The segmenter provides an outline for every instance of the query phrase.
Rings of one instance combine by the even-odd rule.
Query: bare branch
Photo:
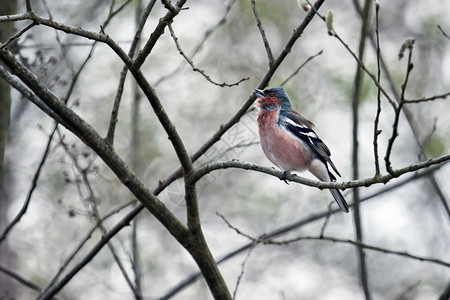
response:
[[[105,140],[109,145],[114,146],[114,137],[115,133],[116,125],[118,121],[118,114],[124,88],[125,81],[128,71],[128,65],[124,65],[120,74],[119,82],[117,88],[113,106],[111,113],[107,134]],[[142,13],[132,42],[128,54],[129,58],[133,58],[137,49],[144,26],[147,20],[149,15],[152,10],[156,0],[151,0],[148,4]]]
[[[225,11],[223,15],[219,21],[214,25],[210,28],[206,30],[202,38],[198,42],[194,48],[188,56],[189,60],[193,60],[196,55],[200,52],[207,40],[216,30],[226,23],[226,20],[229,13],[233,4],[236,3],[236,0],[229,0],[225,5]],[[185,63],[181,62],[174,70],[167,74],[159,78],[154,85],[156,87],[164,81],[168,79],[176,74],[181,70]]]
[[[6,81],[14,88],[21,93],[24,97],[28,99],[38,107],[45,113],[58,122],[67,128],[71,128],[71,126],[57,114],[45,103],[38,97],[26,86],[21,82],[7,70],[4,66],[0,65],[0,76]]]
[[[211,77],[206,74],[204,70],[198,69],[194,64],[192,60],[185,54],[180,45],[178,41],[178,39],[170,23],[166,25],[168,26],[168,27],[173,40],[180,54],[192,68],[192,70],[199,73],[208,81],[213,84],[217,86],[224,87],[231,87],[239,85],[242,82],[250,79],[249,77],[240,79],[240,80],[234,83],[229,84],[225,82],[221,83],[217,83],[217,82],[211,79]]]
[[[441,99],[443,99],[447,100],[448,99],[446,98],[450,96],[450,92],[446,92],[448,93],[433,96],[429,97],[424,97],[419,99],[407,100],[405,99],[403,100],[404,104],[411,104],[425,102]]]
[[[379,176],[380,174],[379,156],[378,145],[378,137],[381,133],[381,130],[379,130],[379,123],[381,111],[381,92],[380,88],[377,88],[377,107],[376,116],[374,122],[373,142],[374,150],[375,174],[375,176]],[[375,11],[376,25],[375,29],[376,35],[376,43],[377,65],[377,82],[380,87],[381,75],[381,56],[380,49],[379,26],[379,13],[380,5],[377,0],[375,3]]]
[[[269,67],[273,66],[274,60],[274,56],[273,56],[271,48],[268,41],[264,30],[256,7],[255,0],[251,0],[251,3],[254,15],[256,20],[257,26],[260,32],[264,45],[267,55],[269,63]]]
[[[403,168],[393,170],[389,173],[381,176],[368,178],[364,179],[340,182],[325,182],[309,179],[295,175],[296,174],[285,175],[286,179],[294,182],[321,189],[345,189],[359,187],[367,187],[376,184],[385,184],[391,180],[409,172],[414,172],[435,165],[444,165],[450,161],[450,154],[410,165]],[[284,173],[273,168],[265,167],[255,164],[242,162],[235,160],[232,161],[216,162],[205,165],[195,170],[190,180],[198,180],[205,175],[209,173],[220,169],[235,168],[259,172],[274,176],[281,180]]]
[[[398,125],[402,108],[404,104],[405,97],[405,93],[410,73],[413,69],[413,65],[411,61],[412,59],[412,51],[414,42],[407,42],[407,48],[409,52],[407,64],[407,68],[405,78],[402,87],[399,104],[395,111],[395,117],[393,125],[393,131],[391,136],[389,139],[388,144],[386,150],[385,158],[385,162],[386,170],[390,173],[392,172],[392,168],[390,160],[390,156],[392,151],[394,142],[398,134]],[[406,44],[405,41],[402,46]],[[407,40],[410,41],[410,39]]]
[[[41,159],[38,167],[36,170],[32,180],[31,185],[27,194],[27,196],[22,207],[16,216],[8,225],[0,237],[0,245],[4,241],[11,230],[19,223],[22,218],[26,213],[34,191],[37,185],[37,182],[39,178],[44,165],[48,156],[49,151],[51,146],[53,133],[52,133],[50,138],[49,138],[45,149]],[[55,132],[56,128],[52,131]]]
[[[24,278],[20,275],[14,271],[12,270],[7,269],[6,267],[0,266],[0,272],[2,272],[12,278],[16,280],[23,285],[32,289],[36,291],[40,291],[40,286]]]
[[[445,32],[440,25],[437,25],[437,27],[439,30],[443,35],[445,37],[450,40],[450,35]]]
[[[140,68],[152,50],[159,38],[164,32],[166,26],[173,21],[173,19],[181,10],[183,5],[185,4],[186,0],[178,0],[174,8],[172,5],[169,10],[164,17],[160,19],[157,26],[150,36],[146,43],[144,47],[139,53],[129,66],[130,70],[136,70]]]
[[[285,226],[276,229],[266,234],[265,237],[270,238],[278,237],[311,223],[341,212],[339,208],[330,211],[314,214]],[[372,199],[376,199],[380,196],[395,190],[418,179],[428,176],[438,170],[443,165],[439,165],[421,171],[395,184],[391,185],[360,199],[360,202],[365,202]],[[168,300],[192,283],[201,276],[201,273],[197,272],[187,277],[172,288],[162,296],[157,299],[161,300]],[[217,259],[217,264],[223,263],[241,253],[247,250],[254,245],[253,241],[229,251],[228,253]],[[348,206],[352,207],[353,203]]]
[[[26,0],[25,3],[26,1],[26,6],[27,12],[31,12],[32,11],[31,0]]]
[[[59,143],[63,148],[65,152],[71,160],[75,169],[80,177],[81,177],[81,181],[77,181],[77,186],[83,184],[86,188],[88,192],[88,196],[84,197],[79,189],[80,195],[80,199],[85,205],[86,199],[89,201],[87,209],[90,214],[100,223],[98,227],[101,231],[103,235],[107,233],[107,230],[101,221],[102,219],[99,214],[97,207],[97,198],[95,194],[92,186],[88,177],[90,166],[85,167],[81,168],[79,161],[79,154],[75,152],[64,142],[64,138],[61,134],[58,128],[56,131],[59,136]],[[137,292],[129,276],[117,254],[117,252],[111,241],[109,241],[108,244],[109,249],[126,282],[137,299]]]
[[[323,53],[323,50],[320,50],[319,52],[309,57],[287,78],[279,85],[283,86],[296,75],[297,75],[300,70],[308,63],[315,58],[319,56]]]
[[[27,12],[14,15],[0,16],[0,22],[7,22],[25,20],[31,20],[38,25],[42,25],[47,26],[66,33],[76,35],[107,44],[127,65],[131,65],[131,60],[117,43],[112,40],[109,36],[102,33],[98,33],[82,29],[81,27],[76,27],[67,25],[48,18],[44,18],[35,14],[31,12]]]
[[[112,216],[118,213],[135,202],[136,201],[132,200],[128,201],[114,209],[101,218],[97,220],[95,225],[88,231],[86,233],[82,239],[80,240],[78,244],[72,251],[64,261],[59,268],[58,272],[56,272],[52,278],[48,283],[46,287],[39,290],[41,296],[46,294],[50,288],[54,288],[58,285],[56,283],[58,279],[67,268],[77,255],[82,250],[84,246],[92,237],[92,235],[98,228],[102,223]]]
[[[371,250],[388,254],[392,254],[402,256],[408,258],[437,264],[441,265],[445,267],[450,267],[450,262],[448,262],[431,257],[420,256],[411,254],[406,251],[397,251],[388,249],[366,244],[361,242],[351,240],[325,236],[301,236],[290,239],[284,240],[279,241],[269,238],[268,239],[266,233],[258,237],[254,237],[247,234],[243,234],[241,230],[229,223],[223,216],[219,214],[229,227],[235,231],[239,234],[249,239],[254,243],[261,243],[265,245],[287,245],[292,243],[306,240],[323,241],[327,241],[337,243],[341,243],[353,245],[357,247],[361,247],[365,249]]]
[[[327,241],[335,243],[341,243],[348,244],[364,248],[365,249],[383,253],[396,255],[420,261],[434,263],[446,267],[450,267],[450,263],[433,257],[429,257],[411,254],[406,251],[400,251],[392,250],[359,242],[351,240],[337,238],[331,237],[325,237],[303,236],[291,239],[280,241],[265,240],[261,241],[265,244],[284,245],[294,242],[305,240],[314,240],[318,241],[320,240]]]
[[[26,32],[32,28],[36,25],[34,22],[32,22],[6,41],[6,42],[0,45],[0,49],[2,49],[6,47],[19,38]]]

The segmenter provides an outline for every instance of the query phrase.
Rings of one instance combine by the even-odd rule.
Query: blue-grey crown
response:
[[[292,110],[290,100],[286,92],[285,91],[283,86],[279,86],[279,87],[270,88],[265,90],[265,93],[270,92],[275,92],[282,101],[281,111],[288,111]]]

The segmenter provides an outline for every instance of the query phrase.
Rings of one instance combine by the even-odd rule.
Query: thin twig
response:
[[[328,225],[329,221],[332,211],[332,203],[333,205],[332,201],[328,206],[328,212],[325,218],[324,219],[323,224],[321,228],[320,235],[318,236],[323,237],[325,235],[325,231]]]
[[[90,162],[87,167],[81,167],[79,161],[79,156],[77,152],[72,151],[71,147],[65,143],[62,135],[58,129],[57,131],[59,138],[59,143],[63,148],[65,152],[71,160],[75,169],[78,173],[82,180],[76,182],[79,184],[83,184],[88,191],[88,196],[84,197],[80,192],[80,197],[83,204],[85,204],[85,199],[89,199],[88,208],[87,206],[88,211],[99,223],[99,228],[103,235],[107,233],[107,230],[101,221],[102,219],[99,214],[97,207],[97,198],[94,192],[94,190],[89,180],[88,175],[92,167]],[[138,294],[125,268],[118,255],[116,250],[111,241],[109,241],[108,246],[111,253],[115,262],[119,268],[126,282],[135,296],[136,300],[138,298]]]
[[[410,100],[404,99],[403,102],[405,104],[411,104],[425,102],[441,99],[445,99],[445,100],[450,96],[450,92],[446,92],[448,93],[433,96],[429,97],[425,97],[418,99],[414,99]]]
[[[333,237],[325,236],[300,236],[293,238],[279,241],[268,238],[266,234],[264,234],[258,237],[254,237],[248,234],[243,234],[241,230],[233,225],[221,215],[220,215],[222,219],[226,222],[227,226],[234,230],[239,234],[249,239],[254,243],[261,243],[265,245],[287,245],[292,243],[306,240],[321,241],[329,241],[335,243],[340,243],[349,244],[366,249],[384,253],[397,255],[421,261],[424,261],[441,265],[446,267],[450,267],[450,262],[448,262],[438,259],[432,257],[428,257],[410,254],[409,252],[405,251],[397,251],[375,246],[366,244],[361,242],[347,239],[342,239]]]
[[[8,276],[14,279],[23,285],[31,289],[39,292],[41,288],[40,287],[40,286],[35,283],[34,283],[29,280],[24,278],[20,275],[14,271],[6,268],[7,267],[0,266],[0,272],[2,272]],[[2,298],[4,295],[2,291],[2,293]]]
[[[445,37],[450,40],[450,35],[445,32],[440,25],[437,25],[437,27],[439,30],[443,35]]]
[[[252,252],[257,244],[255,241],[252,246],[248,249],[247,254],[245,258],[241,264],[241,271],[237,279],[235,288],[233,294],[233,300],[236,299],[237,292],[241,281],[244,274],[246,264],[248,261],[250,257]]]
[[[114,146],[114,141],[115,131],[118,120],[118,115],[122,97],[124,89],[125,82],[128,72],[128,67],[126,64],[122,69],[119,80],[114,100],[113,107],[111,113],[109,124],[105,140],[109,145]],[[131,58],[133,58],[138,48],[138,44],[140,40],[141,35],[149,15],[153,8],[156,0],[151,0],[143,11],[132,42],[129,50],[128,55]]]
[[[129,66],[131,70],[138,70],[142,65],[145,61],[148,56],[151,52],[156,43],[164,32],[166,26],[172,22],[174,18],[181,10],[186,1],[187,0],[178,0],[175,6],[171,6],[169,10],[164,17],[159,20],[158,24],[152,33],[143,48],[133,60]]]
[[[22,207],[16,216],[8,225],[0,237],[0,245],[4,241],[11,230],[19,223],[22,218],[26,213],[34,191],[37,186],[37,182],[39,178],[49,153],[52,141],[52,137],[56,129],[56,126],[47,142],[47,144],[39,164],[36,170],[32,180],[31,185],[27,194],[27,196]]]
[[[234,3],[236,3],[236,0],[232,0],[225,3],[225,11],[223,15],[217,23],[205,31],[202,38],[198,41],[196,45],[193,49],[188,56],[190,60],[193,60],[203,47],[206,42],[211,35],[219,28],[225,24],[229,13]],[[184,64],[182,61],[174,70],[167,74],[159,78],[154,85],[156,87],[164,81],[179,73],[182,68],[183,68]]]
[[[191,59],[185,54],[180,45],[170,22],[167,26],[170,32],[172,38],[176,46],[176,47],[180,54],[192,68],[192,70],[201,74],[206,80],[215,85],[221,87],[231,87],[239,85],[242,82],[250,79],[249,77],[243,78],[238,81],[234,83],[230,83],[230,84],[225,82],[221,83],[219,83],[213,80],[210,76],[205,73],[205,71],[200,69],[196,67]]]
[[[323,50],[320,50],[319,52],[309,57],[287,78],[279,85],[282,86],[283,86],[296,75],[297,75],[300,70],[308,63],[315,58],[323,53]]]
[[[332,237],[324,237],[304,236],[300,236],[295,238],[287,240],[280,241],[266,240],[263,241],[264,244],[284,245],[304,240],[323,241],[327,241],[335,243],[340,243],[353,245],[359,247],[361,247],[365,249],[383,253],[396,255],[424,262],[428,262],[437,264],[446,267],[450,267],[450,262],[444,261],[433,257],[429,257],[418,255],[411,254],[407,251],[400,251],[392,250],[380,247],[367,244],[352,240],[336,238]]]
[[[58,279],[61,275],[66,269],[76,256],[83,248],[86,243],[92,238],[92,234],[97,230],[99,226],[109,218],[118,213],[122,210],[134,203],[135,203],[135,200],[131,200],[126,202],[123,204],[112,210],[101,218],[97,220],[94,226],[88,231],[86,233],[83,238],[79,241],[77,245],[68,256],[61,265],[58,270],[51,279],[48,283],[46,287],[40,289],[40,294],[43,295],[51,288],[55,285]]]
[[[251,0],[251,3],[254,15],[256,20],[257,26],[260,32],[264,45],[267,55],[269,63],[269,67],[271,67],[274,63],[274,56],[273,56],[271,48],[268,41],[264,30],[256,7],[255,0]]]
[[[407,64],[407,68],[405,78],[401,88],[400,102],[395,112],[395,118],[394,120],[392,134],[388,141],[388,144],[386,149],[385,160],[386,171],[390,173],[394,171],[393,170],[391,164],[390,157],[392,152],[393,146],[395,140],[398,135],[398,126],[402,108],[404,104],[405,98],[405,93],[410,73],[413,69],[412,58],[413,42],[411,42],[407,48],[408,52],[409,52]]]
[[[374,122],[373,142],[374,150],[375,174],[375,176],[379,176],[380,174],[379,156],[378,145],[378,137],[381,133],[381,130],[379,130],[379,123],[381,111],[381,92],[379,88],[377,88],[377,107],[376,116]],[[376,35],[376,42],[377,64],[377,81],[380,86],[381,79],[381,66],[380,59],[381,55],[380,50],[379,25],[379,13],[380,5],[378,1],[379,0],[375,0],[375,9],[376,25],[375,29]]]
[[[19,38],[26,32],[32,28],[36,25],[38,25],[34,22],[32,22],[17,33],[11,37],[4,43],[0,45],[0,49],[2,49],[9,46],[10,44]]]

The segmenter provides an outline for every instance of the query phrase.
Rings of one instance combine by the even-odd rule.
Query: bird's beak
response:
[[[264,98],[265,96],[265,94],[263,90],[259,89],[254,89],[254,90],[253,94],[257,96],[259,98]]]

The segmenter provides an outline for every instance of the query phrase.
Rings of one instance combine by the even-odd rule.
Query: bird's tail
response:
[[[348,213],[349,211],[349,207],[347,203],[339,190],[335,189],[330,189],[330,191],[333,196],[339,207],[343,212]]]

